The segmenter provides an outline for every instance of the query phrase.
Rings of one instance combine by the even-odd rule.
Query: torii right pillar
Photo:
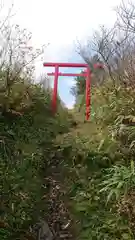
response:
[[[88,65],[87,67],[86,82],[86,119],[87,121],[90,117],[91,102],[91,90],[90,92],[91,88],[91,71]]]

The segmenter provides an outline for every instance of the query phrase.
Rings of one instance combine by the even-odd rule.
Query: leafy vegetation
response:
[[[89,122],[84,122],[85,108],[85,78],[75,78],[75,86],[71,90],[77,100],[73,111],[67,111],[59,98],[56,116],[51,113],[51,91],[49,87],[45,88],[45,83],[33,84],[33,60],[43,52],[38,49],[33,56],[33,49],[27,49],[26,42],[30,39],[24,35],[19,38],[20,30],[18,26],[14,29],[18,36],[11,44],[7,44],[8,49],[6,58],[3,50],[2,64],[0,70],[0,182],[1,200],[0,239],[36,239],[33,230],[40,218],[45,219],[53,231],[55,239],[101,240],[135,239],[135,210],[134,206],[135,198],[135,153],[134,149],[135,141],[135,119],[134,56],[134,7],[131,3],[127,9],[124,3],[118,8],[118,20],[113,29],[109,30],[104,27],[94,34],[93,41],[89,41],[85,49],[81,46],[79,50],[81,55],[91,68],[96,61],[105,65],[104,69],[92,69],[92,97],[91,118]],[[24,46],[15,51],[21,38]],[[6,27],[6,42],[11,40],[8,35],[9,31]],[[93,57],[90,53],[93,49],[96,53]],[[24,52],[25,46],[28,51]]]
[[[60,127],[59,118],[59,114],[55,119],[50,110],[50,94],[39,86],[30,84],[29,89],[31,102],[27,109],[23,109],[23,113],[20,114],[13,109],[12,112],[1,111],[0,130],[1,135],[0,140],[0,164],[1,200],[1,219],[4,224],[8,224],[11,229],[12,229],[13,239],[17,239],[18,231],[24,230],[28,229],[30,225],[36,222],[42,212],[41,217],[45,212],[46,210],[43,197],[46,192],[46,186],[44,180],[47,166],[49,166],[49,160],[51,160],[51,155],[50,148],[53,152],[53,140],[60,130],[62,131],[66,131],[67,125],[64,130],[64,121],[62,127]],[[24,91],[22,87],[20,91]]]

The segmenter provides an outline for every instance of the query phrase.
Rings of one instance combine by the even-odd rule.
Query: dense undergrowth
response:
[[[27,84],[19,80],[13,83],[10,91],[10,95],[2,105],[1,101],[0,124],[0,180],[1,202],[0,239],[25,239],[26,236],[30,234],[30,228],[39,221],[40,218],[45,218],[47,211],[44,196],[47,192],[46,184],[45,180],[46,172],[49,168],[51,159],[54,151],[54,145],[53,141],[57,135],[67,131],[69,127],[68,114],[59,103],[57,116],[53,115],[51,111],[51,98],[49,90],[44,90],[41,85]],[[16,84],[16,89],[15,94],[13,91]],[[9,106],[5,109],[5,103]],[[4,97],[7,92],[3,92]],[[25,96],[27,92],[27,97]]]
[[[134,199],[135,194],[134,190],[135,182],[134,149],[135,126],[134,128],[134,89],[130,88],[118,87],[114,88],[114,86],[109,82],[99,87],[93,88],[92,102],[93,112],[90,122],[84,123],[82,119],[82,113],[80,113],[80,118],[76,112],[78,124],[77,128],[64,136],[61,142],[63,147],[62,151],[68,161],[64,160],[70,170],[70,175],[68,175],[69,189],[68,193],[71,200],[71,207],[74,214],[79,222],[78,225],[79,232],[78,239],[135,239],[134,222]]]
[[[17,239],[23,240],[34,239],[33,229],[40,219],[44,219],[50,224],[57,236],[53,239],[102,240],[135,239],[135,165],[135,121],[134,54],[134,44],[131,40],[134,35],[134,27],[131,35],[131,29],[132,25],[130,21],[130,32],[126,33],[126,40],[120,39],[121,45],[116,42],[117,31],[111,34],[102,29],[103,38],[99,40],[96,34],[100,51],[96,57],[91,60],[96,59],[108,66],[109,72],[105,69],[101,79],[101,69],[97,74],[93,72],[92,81],[92,92],[91,117],[89,122],[84,121],[85,113],[85,84],[84,79],[76,79],[75,91],[76,105],[72,111],[67,111],[58,98],[58,107],[56,116],[51,111],[51,91],[44,88],[42,84],[33,84],[32,77],[33,70],[31,66],[27,69],[23,50],[18,52],[19,59],[15,60],[12,55],[13,51],[7,51],[7,64],[3,64],[0,71],[0,192],[0,240]],[[64,236],[58,232],[62,225],[68,230]],[[71,218],[66,221],[62,216],[63,211],[67,211]],[[70,237],[70,230],[76,234]],[[51,225],[52,217],[55,222]],[[49,201],[53,206],[48,206]],[[13,63],[9,57],[13,58]],[[67,209],[63,210],[66,205]]]

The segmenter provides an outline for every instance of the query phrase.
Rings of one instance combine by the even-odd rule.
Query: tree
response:
[[[105,67],[106,73],[103,78],[107,80],[110,78],[114,85],[122,84],[124,86],[134,86],[135,72],[134,73],[135,66],[134,68],[135,63],[134,58],[135,60],[135,35],[135,7],[133,3],[126,5],[123,3],[116,9],[118,18],[116,22],[112,28],[108,29],[103,26],[101,26],[99,30],[94,33],[93,38],[89,39],[87,43],[84,47],[79,43],[78,46],[79,52],[83,59],[91,66],[91,55],[94,53],[97,59],[103,63]],[[99,75],[101,76],[101,71]],[[97,75],[96,78],[97,80]]]
[[[87,60],[86,60],[90,67],[92,74],[92,78],[91,80],[92,86],[99,85],[103,83],[105,76],[105,70],[100,68],[94,69],[94,64],[99,63],[103,64],[102,63],[101,61],[98,57],[98,55],[94,55],[92,58],[88,60],[88,57]],[[72,87],[71,92],[73,95],[74,96],[76,97],[76,102],[78,97],[78,96],[83,95],[85,95],[86,78],[81,76],[75,78],[75,86]],[[84,53],[84,57],[85,59],[85,55]],[[83,70],[82,73],[84,73]]]
[[[35,60],[44,53],[45,46],[42,46],[41,49],[34,49],[31,43],[32,35],[25,29],[20,29],[19,25],[11,25],[7,23],[9,22],[3,21],[5,22],[1,25],[0,40],[1,45],[0,52],[0,108],[3,113],[10,110],[15,110],[15,106],[22,105],[23,98],[24,99],[30,98],[29,91],[29,84],[34,81]],[[17,89],[19,90],[19,94],[16,93]]]

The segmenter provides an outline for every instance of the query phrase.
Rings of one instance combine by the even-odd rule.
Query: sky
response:
[[[32,32],[32,42],[34,47],[40,47],[44,44],[49,44],[45,50],[44,57],[44,62],[83,62],[83,61],[76,51],[76,44],[77,40],[81,41],[82,43],[86,41],[87,38],[91,38],[93,31],[98,29],[99,25],[112,26],[116,19],[116,15],[114,9],[120,2],[120,0],[93,0],[95,1],[87,0],[20,0],[3,0],[4,5],[7,10],[13,1],[14,5],[14,14],[13,21],[18,24],[23,28],[25,28]],[[74,103],[74,97],[71,95],[70,90],[74,83],[74,79],[66,77],[60,77],[58,89],[60,96],[67,106],[67,107],[71,108]],[[47,69],[43,68],[43,62],[38,60],[36,63],[36,78],[47,71],[51,71],[54,69]],[[71,70],[63,69],[63,72],[68,71],[76,72],[76,70]]]

